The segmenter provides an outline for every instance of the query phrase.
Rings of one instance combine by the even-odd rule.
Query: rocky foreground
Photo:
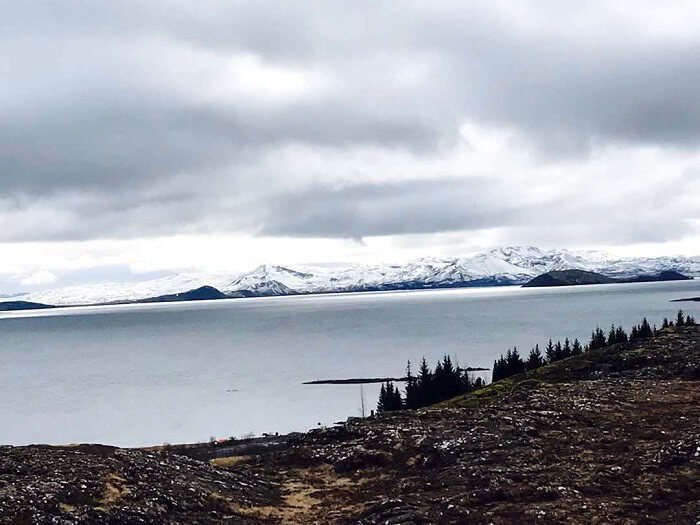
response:
[[[203,462],[165,451],[127,450],[101,446],[0,448],[0,523],[571,523],[698,523],[700,517],[700,326],[667,331],[652,339],[600,349],[543,367],[527,375],[500,381],[482,390],[426,410],[397,413],[303,434],[284,451]]]

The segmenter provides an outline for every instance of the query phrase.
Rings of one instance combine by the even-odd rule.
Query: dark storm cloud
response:
[[[385,184],[361,184],[344,188],[317,187],[300,193],[288,193],[273,200],[262,233],[269,235],[282,235],[324,237],[338,236],[338,231],[349,237],[359,238],[366,236],[440,232],[455,230],[495,227],[512,224],[528,212],[528,207],[503,201],[503,189],[483,178],[471,178],[464,180],[435,179]]]
[[[304,187],[285,190],[290,166],[271,162],[277,149],[293,144],[319,150],[352,151],[351,164],[362,149],[405,153],[407,158],[438,157],[456,143],[460,124],[466,121],[510,129],[539,154],[538,162],[584,160],[595,145],[651,145],[692,152],[700,139],[700,39],[690,34],[657,35],[647,29],[656,15],[637,16],[655,4],[638,3],[634,15],[616,10],[614,3],[521,2],[355,2],[351,5],[331,2],[92,2],[71,0],[59,3],[1,2],[0,43],[0,214],[2,239],[59,239],[148,235],[228,229],[287,235],[341,237],[486,228],[530,222],[533,227],[546,216],[540,210],[505,200],[510,172],[487,184],[473,178],[472,165],[458,166],[461,181],[440,180],[436,171],[425,181],[385,182],[382,173],[364,165],[356,183],[333,191],[331,167],[310,166]],[[631,225],[629,237],[642,237]],[[304,173],[306,166],[294,166],[294,173]]]

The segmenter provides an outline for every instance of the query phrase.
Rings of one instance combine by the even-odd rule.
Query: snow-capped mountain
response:
[[[446,258],[423,258],[403,264],[383,265],[337,264],[313,265],[296,265],[292,268],[276,265],[262,265],[251,271],[234,276],[218,274],[179,274],[138,283],[105,283],[48,290],[23,295],[16,298],[23,300],[58,305],[103,303],[109,302],[132,301],[190,290],[205,285],[211,285],[228,294],[235,296],[260,296],[376,290],[407,289],[492,285],[497,284],[520,284],[550,270],[579,269],[597,272],[612,277],[624,278],[670,270],[675,270],[689,276],[700,277],[700,257],[621,258],[594,251],[543,250],[530,246],[506,246],[466,257]]]

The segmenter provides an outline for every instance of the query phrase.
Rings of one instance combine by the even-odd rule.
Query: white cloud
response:
[[[51,272],[47,270],[40,270],[21,280],[20,284],[27,286],[34,286],[47,285],[52,283],[56,281],[57,279],[56,275]]]

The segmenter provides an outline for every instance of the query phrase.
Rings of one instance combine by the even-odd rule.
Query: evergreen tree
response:
[[[601,328],[597,327],[592,333],[591,340],[589,344],[589,349],[594,350],[592,349],[602,348],[606,346],[607,342],[605,334]]]
[[[526,364],[526,370],[532,370],[541,367],[544,363],[544,358],[539,348],[539,344],[535,344],[537,345],[530,351]]]
[[[572,355],[572,351],[570,342],[568,337],[566,337],[565,340],[562,350],[562,359],[570,357]]]
[[[514,347],[508,358],[508,376],[519,374],[525,372],[525,364],[520,355],[516,347]]]
[[[400,392],[398,388],[394,388],[392,384],[392,410],[400,410],[404,408],[403,403],[403,401]]]
[[[555,354],[555,360],[561,360],[563,357],[563,350],[562,345],[560,341],[557,341],[554,352]]]
[[[547,361],[547,362],[551,363],[557,360],[555,349],[551,338],[550,338],[547,345],[545,350],[545,354]]]
[[[628,342],[628,337],[624,329],[620,326],[617,327],[613,324],[608,335],[607,345],[611,345],[620,343],[624,343]]]
[[[662,325],[662,329],[666,329],[669,328],[669,322],[668,318],[664,317]]]
[[[583,351],[581,344],[577,338],[575,338],[573,343],[571,351],[572,355],[580,355]]]
[[[432,387],[428,394],[428,404],[432,404],[439,401],[443,394],[441,391],[443,389],[444,381],[443,367],[441,361],[437,361],[433,376]]]
[[[382,383],[380,390],[379,398],[377,406],[377,413],[381,413],[385,411],[387,406],[387,392],[386,387],[384,383]]]
[[[694,317],[689,314],[686,317],[685,325],[688,326],[692,326],[696,324],[695,321]]]
[[[617,326],[615,338],[617,343],[627,343],[628,341],[628,336],[624,329],[620,325],[618,328]]]
[[[676,325],[677,326],[684,326],[685,322],[684,314],[682,310],[680,308],[677,314]]]
[[[460,394],[461,392],[461,387],[462,383],[458,369],[453,364],[449,355],[445,355],[443,358],[442,368],[443,372],[443,383],[441,395],[441,399],[450,399]]]
[[[427,364],[425,357],[423,357],[419,370],[418,383],[418,406],[427,406],[431,403],[433,387],[433,375]]]
[[[516,347],[511,350],[508,350],[505,356],[501,355],[494,363],[494,366],[492,374],[492,382],[517,374],[525,372],[525,363],[519,354]]]
[[[403,409],[403,402],[398,388],[395,388],[392,382],[389,381],[381,386],[379,400],[377,406],[377,410],[379,413]]]
[[[419,407],[419,399],[418,382],[417,378],[412,375],[410,359],[407,363],[406,372],[407,381],[405,391],[405,402],[406,408],[415,409]]]
[[[630,340],[632,341],[638,339],[639,339],[639,328],[637,325],[633,325],[630,335]]]

